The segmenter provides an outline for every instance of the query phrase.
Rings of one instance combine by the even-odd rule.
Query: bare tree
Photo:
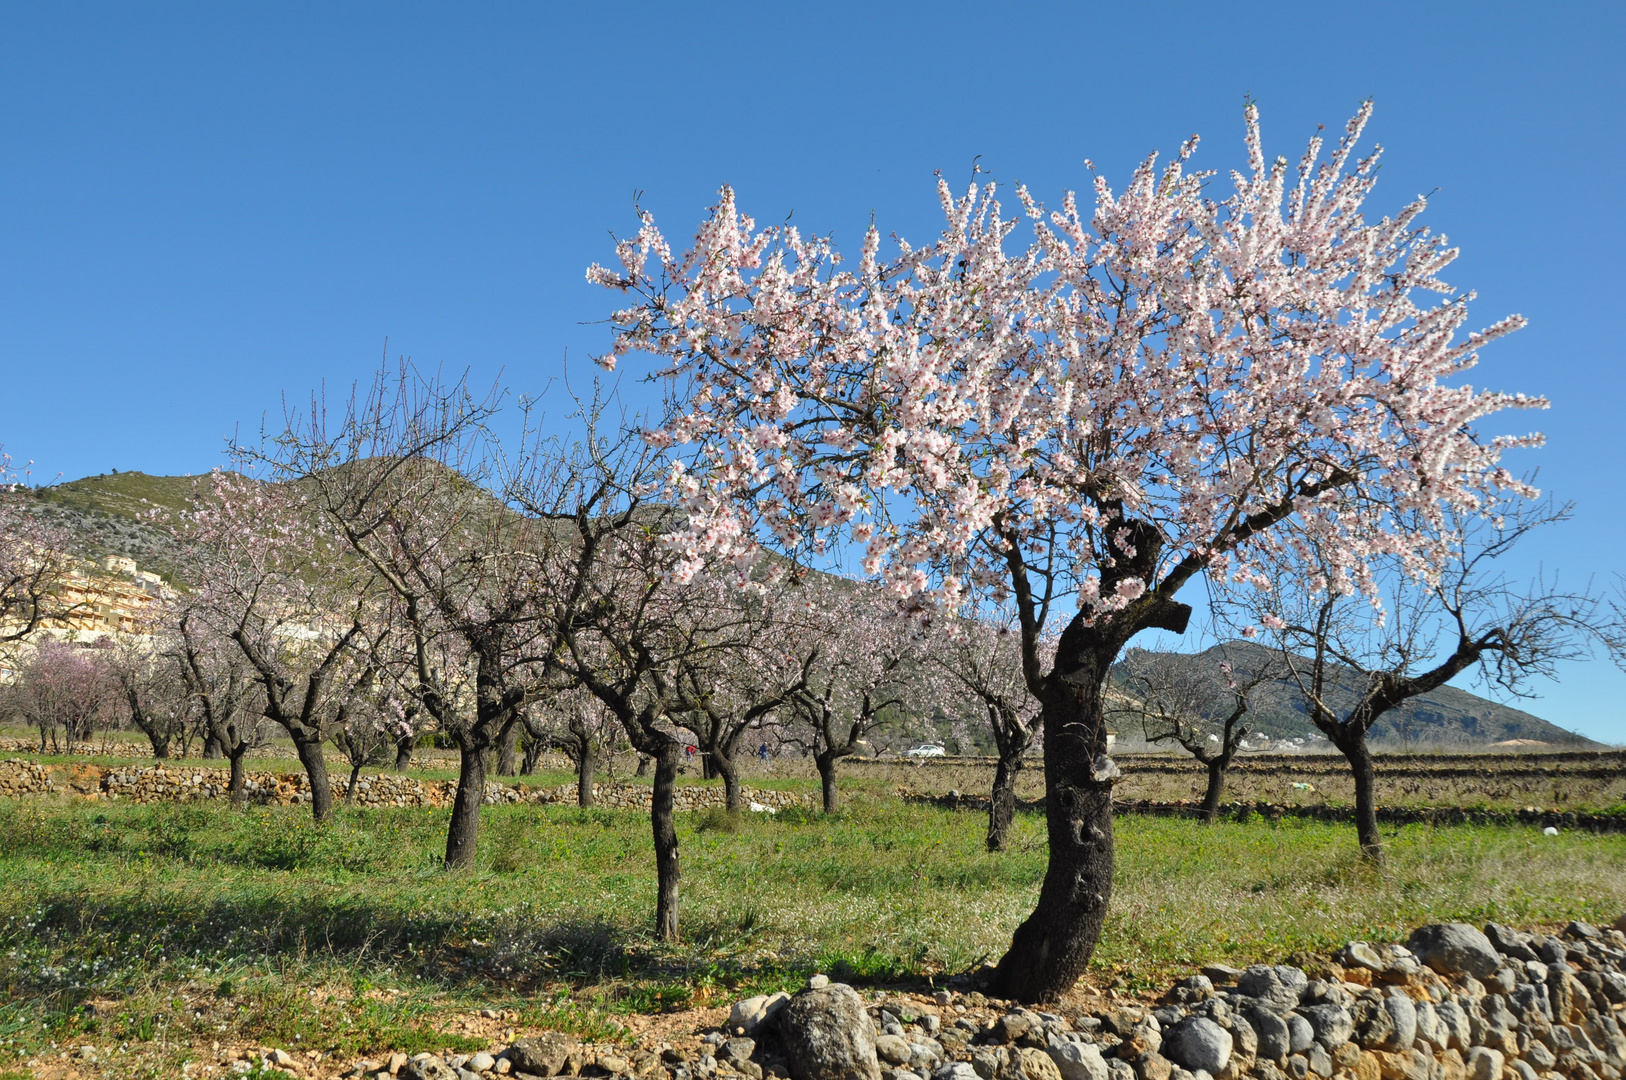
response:
[[[1533,529],[1563,522],[1570,514],[1569,506],[1510,504],[1499,517],[1444,521],[1441,532],[1463,536],[1449,564],[1427,575],[1403,553],[1379,565],[1375,580],[1382,590],[1363,595],[1355,581],[1339,576],[1312,541],[1305,544],[1306,562],[1282,567],[1272,589],[1253,594],[1251,608],[1281,642],[1284,664],[1304,700],[1311,720],[1347,758],[1355,781],[1357,839],[1364,854],[1375,861],[1383,856],[1376,815],[1375,773],[1367,737],[1376,722],[1404,702],[1437,689],[1471,668],[1489,685],[1509,695],[1524,695],[1535,677],[1552,677],[1559,662],[1586,657],[1592,640],[1608,640],[1599,599],[1589,590],[1562,589],[1554,579],[1539,579],[1521,588],[1510,581],[1498,563]],[[1430,526],[1421,521],[1413,527],[1420,533]]]
[[[1227,771],[1249,732],[1250,695],[1261,683],[1282,677],[1284,670],[1269,651],[1257,648],[1233,655],[1222,649],[1220,655],[1163,653],[1130,648],[1121,665],[1120,678],[1124,693],[1111,711],[1120,717],[1138,719],[1148,743],[1176,742],[1206,768],[1207,782],[1199,813],[1201,821],[1214,823],[1223,793]]]
[[[1004,850],[1015,810],[1017,780],[1026,754],[1033,744],[1039,717],[1039,703],[1030,693],[1023,673],[1019,634],[1009,621],[998,623],[976,620],[946,625],[928,659],[940,679],[974,699],[976,708],[984,714],[997,751],[986,844],[989,851]]]
[[[203,734],[229,762],[228,792],[232,806],[240,809],[246,801],[244,756],[260,745],[260,722],[265,712],[265,701],[256,675],[234,643],[209,636],[206,623],[194,617],[194,612],[182,610],[177,625],[179,639],[177,661],[186,690],[200,716]]]

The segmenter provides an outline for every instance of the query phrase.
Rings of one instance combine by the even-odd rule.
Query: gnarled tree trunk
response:
[[[675,828],[674,809],[675,782],[680,762],[681,748],[674,742],[662,749],[655,759],[651,821],[655,848],[658,890],[656,913],[656,933],[662,941],[677,941],[680,936],[678,904],[680,879],[678,840]]]
[[[517,749],[520,731],[520,723],[510,723],[497,742],[497,751],[496,774],[500,776],[513,776],[517,774],[518,762]]]
[[[1355,791],[1355,813],[1358,842],[1365,857],[1374,862],[1383,860],[1383,851],[1376,814],[1375,779],[1374,764],[1362,730],[1347,734],[1338,744],[1352,769]]]
[[[712,763],[716,773],[723,779],[725,794],[725,807],[730,812],[739,812],[741,808],[740,785],[738,767],[731,754],[723,751],[716,751],[707,759]]]
[[[229,793],[231,806],[236,809],[241,809],[246,803],[245,773],[244,758],[248,749],[247,742],[236,747],[229,756],[230,768]]]
[[[1111,660],[1085,653],[1064,666],[1060,659],[1041,699],[1046,783],[1046,819],[1050,856],[1035,912],[1015,930],[1011,946],[993,974],[992,993],[1025,1002],[1054,1001],[1071,988],[1087,967],[1104,925],[1111,893],[1114,858],[1111,775],[1096,776],[1096,761],[1105,758],[1106,730],[1101,687]]]
[[[1203,822],[1213,824],[1217,819],[1217,811],[1224,789],[1227,770],[1231,759],[1229,755],[1222,754],[1204,762],[1207,772],[1207,784],[1199,815]]]
[[[594,779],[597,767],[597,757],[591,739],[581,739],[579,746],[579,752],[577,761],[578,803],[579,807],[590,807],[595,804]]]
[[[823,813],[834,813],[838,810],[839,799],[836,785],[837,771],[837,762],[839,758],[846,755],[835,750],[826,750],[815,754],[815,763],[820,776],[823,801]]]
[[[460,740],[460,773],[451,813],[444,865],[448,868],[470,867],[474,864],[477,847],[479,818],[485,792],[486,754],[487,747],[477,740]]]
[[[1004,850],[1015,809],[1017,775],[1022,766],[1021,755],[1009,756],[1002,753],[997,762],[991,794],[989,823],[986,839],[986,848],[991,852]]]
[[[298,757],[305,769],[309,785],[313,818],[318,823],[324,823],[330,818],[332,810],[332,795],[330,782],[323,752],[323,741],[319,733],[293,732]]]

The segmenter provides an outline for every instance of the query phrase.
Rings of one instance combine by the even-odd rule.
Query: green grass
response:
[[[486,808],[477,870],[442,871],[444,811],[341,809],[333,825],[317,830],[301,809],[31,800],[0,800],[0,1069],[52,1042],[65,1047],[78,1037],[179,1046],[227,1037],[352,1055],[459,1044],[435,1018],[486,1007],[519,1009],[526,1021],[613,1039],[619,1014],[726,1002],[746,993],[792,986],[816,969],[856,982],[918,985],[998,956],[1034,900],[1045,861],[1041,818],[1020,814],[1008,853],[983,851],[981,817],[855,795],[843,814],[681,815],[683,943],[659,944],[647,931],[654,895],[648,819],[636,812],[529,806]],[[1129,817],[1117,821],[1119,862],[1112,911],[1091,977],[1149,987],[1211,959],[1239,963],[1335,949],[1351,938],[1396,939],[1424,920],[1456,919],[1545,925],[1579,917],[1611,922],[1626,903],[1626,837],[1571,834],[1550,838],[1528,829],[1406,827],[1388,832],[1389,859],[1380,871],[1357,858],[1352,829],[1311,823],[1198,825],[1184,820]]]

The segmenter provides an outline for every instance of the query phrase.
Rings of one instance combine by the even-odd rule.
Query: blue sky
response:
[[[1623,292],[1621,186],[1623,17],[1617,4],[1286,4],[938,4],[8,5],[0,15],[0,443],[44,481],[118,469],[197,473],[220,462],[224,436],[322,385],[339,392],[391,355],[536,392],[603,344],[609,297],[584,283],[584,266],[610,257],[608,230],[629,230],[636,190],[674,237],[687,236],[722,182],[735,184],[746,211],[854,242],[873,213],[884,231],[927,237],[937,226],[933,171],[963,183],[975,157],[1001,181],[1022,180],[1047,201],[1088,184],[1085,156],[1116,181],[1144,154],[1202,133],[1201,167],[1239,165],[1243,97],[1260,102],[1269,150],[1295,157],[1318,122],[1336,130],[1366,96],[1377,100],[1369,136],[1388,149],[1374,208],[1390,211],[1418,192],[1435,192],[1427,221],[1464,248],[1449,280],[1479,290],[1478,323],[1521,311],[1533,325],[1488,353],[1475,383],[1551,396],[1555,407],[1536,419],[1550,446],[1519,461],[1580,513],[1523,566],[1611,582],[1626,521],[1617,446],[1625,384],[1614,320]],[[1569,670],[1531,709],[1609,742],[1626,742],[1626,677],[1598,662]]]

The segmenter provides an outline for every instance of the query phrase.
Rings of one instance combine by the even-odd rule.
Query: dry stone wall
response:
[[[21,758],[0,762],[0,796],[42,794],[56,791],[136,802],[210,800],[228,797],[229,771],[220,769],[165,766],[49,768]],[[358,777],[354,802],[369,807],[405,806],[450,807],[457,787],[454,781],[424,780],[401,774],[381,773]],[[271,805],[296,805],[309,803],[309,779],[302,773],[255,773],[247,774],[244,786],[250,801]],[[487,782],[485,804],[573,804],[578,800],[575,783],[551,788]],[[595,784],[595,802],[608,808],[649,809],[653,790],[642,785]],[[677,811],[696,811],[725,805],[725,793],[718,787],[686,787],[677,788],[674,798]],[[788,792],[742,788],[742,800],[770,809],[807,805],[810,797]],[[335,797],[343,797],[347,777],[334,777]]]

